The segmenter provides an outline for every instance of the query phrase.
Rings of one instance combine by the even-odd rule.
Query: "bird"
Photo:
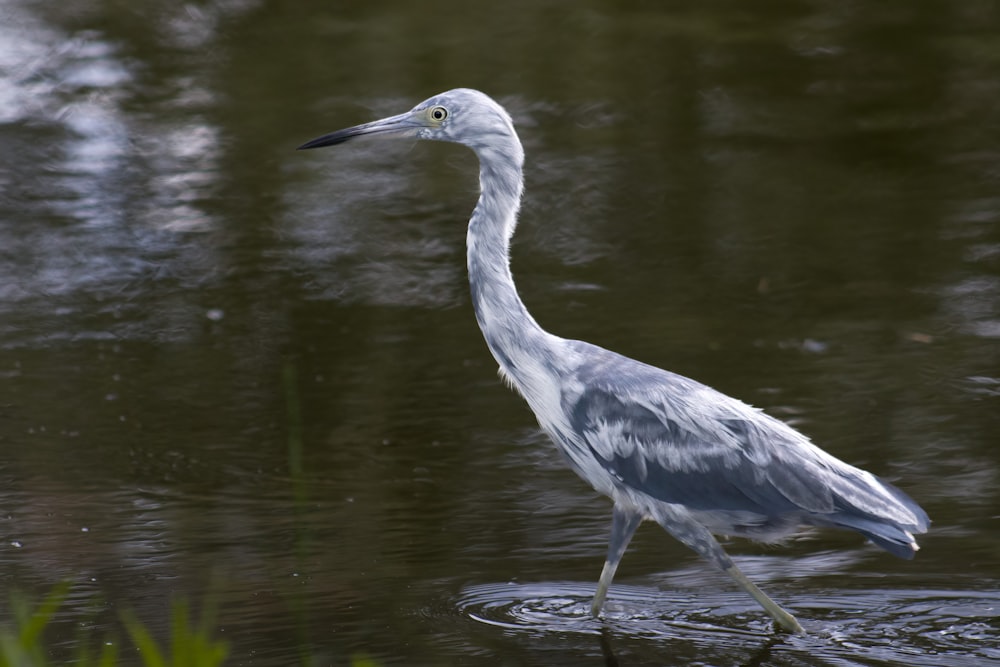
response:
[[[608,551],[589,610],[594,618],[600,618],[611,582],[630,541],[641,522],[651,521],[730,577],[772,617],[777,632],[804,634],[801,623],[747,578],[714,536],[740,537],[766,543],[779,542],[804,526],[852,529],[895,556],[911,559],[919,547],[913,535],[927,532],[930,521],[923,509],[899,488],[824,451],[792,427],[762,411],[696,381],[583,341],[561,338],[544,330],[528,311],[516,289],[510,266],[510,243],[516,227],[524,188],[524,150],[509,113],[486,93],[460,87],[431,97],[404,113],[322,135],[299,146],[298,151],[331,146],[368,136],[452,142],[471,148],[478,157],[480,193],[467,228],[467,266],[473,310],[486,343],[499,367],[499,375],[524,398],[540,425],[578,475],[613,502]]]

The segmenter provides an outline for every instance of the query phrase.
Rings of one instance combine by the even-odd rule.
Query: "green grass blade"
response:
[[[56,612],[63,602],[69,591],[71,584],[67,582],[62,582],[54,587],[34,612],[27,612],[27,605],[23,604],[14,605],[18,612],[20,629],[19,640],[22,647],[31,647],[37,645],[46,626],[50,623]]]
[[[122,612],[122,620],[133,642],[138,649],[143,660],[144,667],[167,667],[167,663],[159,647],[146,628],[135,617],[132,612]]]

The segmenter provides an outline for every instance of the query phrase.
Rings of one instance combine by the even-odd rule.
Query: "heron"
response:
[[[471,148],[478,157],[480,193],[467,228],[467,268],[475,317],[502,378],[524,398],[541,426],[576,473],[613,503],[609,544],[590,610],[599,619],[611,582],[630,541],[640,524],[648,519],[729,576],[765,610],[781,632],[804,633],[801,623],[747,578],[714,536],[736,536],[766,543],[779,542],[804,526],[852,529],[895,556],[911,559],[919,548],[913,534],[926,533],[930,520],[921,507],[902,491],[886,481],[830,455],[787,424],[699,382],[582,341],[562,338],[545,331],[532,317],[516,290],[510,267],[509,250],[522,199],[524,152],[510,114],[487,94],[462,87],[433,96],[404,113],[326,134],[298,146],[300,150],[331,146],[362,137],[390,137],[454,142]]]

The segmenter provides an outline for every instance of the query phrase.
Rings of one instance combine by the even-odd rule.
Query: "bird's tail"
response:
[[[858,531],[878,546],[897,557],[909,560],[913,558],[919,547],[913,535],[910,531],[895,525],[887,524],[878,520],[857,516],[844,515],[834,518],[832,522],[836,526],[848,528]]]
[[[926,533],[931,520],[921,507],[905,493],[889,483],[875,476],[871,476],[882,492],[877,494],[881,502],[865,503],[865,507],[859,507],[847,497],[838,497],[835,501],[838,511],[824,517],[823,523],[855,530],[864,535],[879,547],[900,558],[912,559],[919,547],[913,534]]]

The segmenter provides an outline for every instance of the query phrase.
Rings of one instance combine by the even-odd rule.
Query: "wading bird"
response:
[[[467,260],[473,306],[478,323],[503,376],[526,400],[539,422],[577,474],[614,502],[608,551],[590,611],[597,618],[618,565],[637,527],[645,520],[655,521],[675,538],[731,576],[787,632],[803,633],[799,622],[747,579],[712,535],[738,536],[766,542],[781,540],[802,525],[852,528],[895,556],[910,559],[918,547],[912,534],[925,532],[930,521],[924,511],[899,489],[822,451],[790,426],[707,386],[585,342],[560,338],[543,330],[530,315],[516,291],[509,266],[509,243],[515,229],[523,188],[523,149],[508,112],[488,96],[472,89],[455,89],[428,99],[405,113],[327,134],[301,145],[300,150],[329,146],[367,135],[446,141],[466,145],[478,155],[481,194],[470,219],[467,234]]]

